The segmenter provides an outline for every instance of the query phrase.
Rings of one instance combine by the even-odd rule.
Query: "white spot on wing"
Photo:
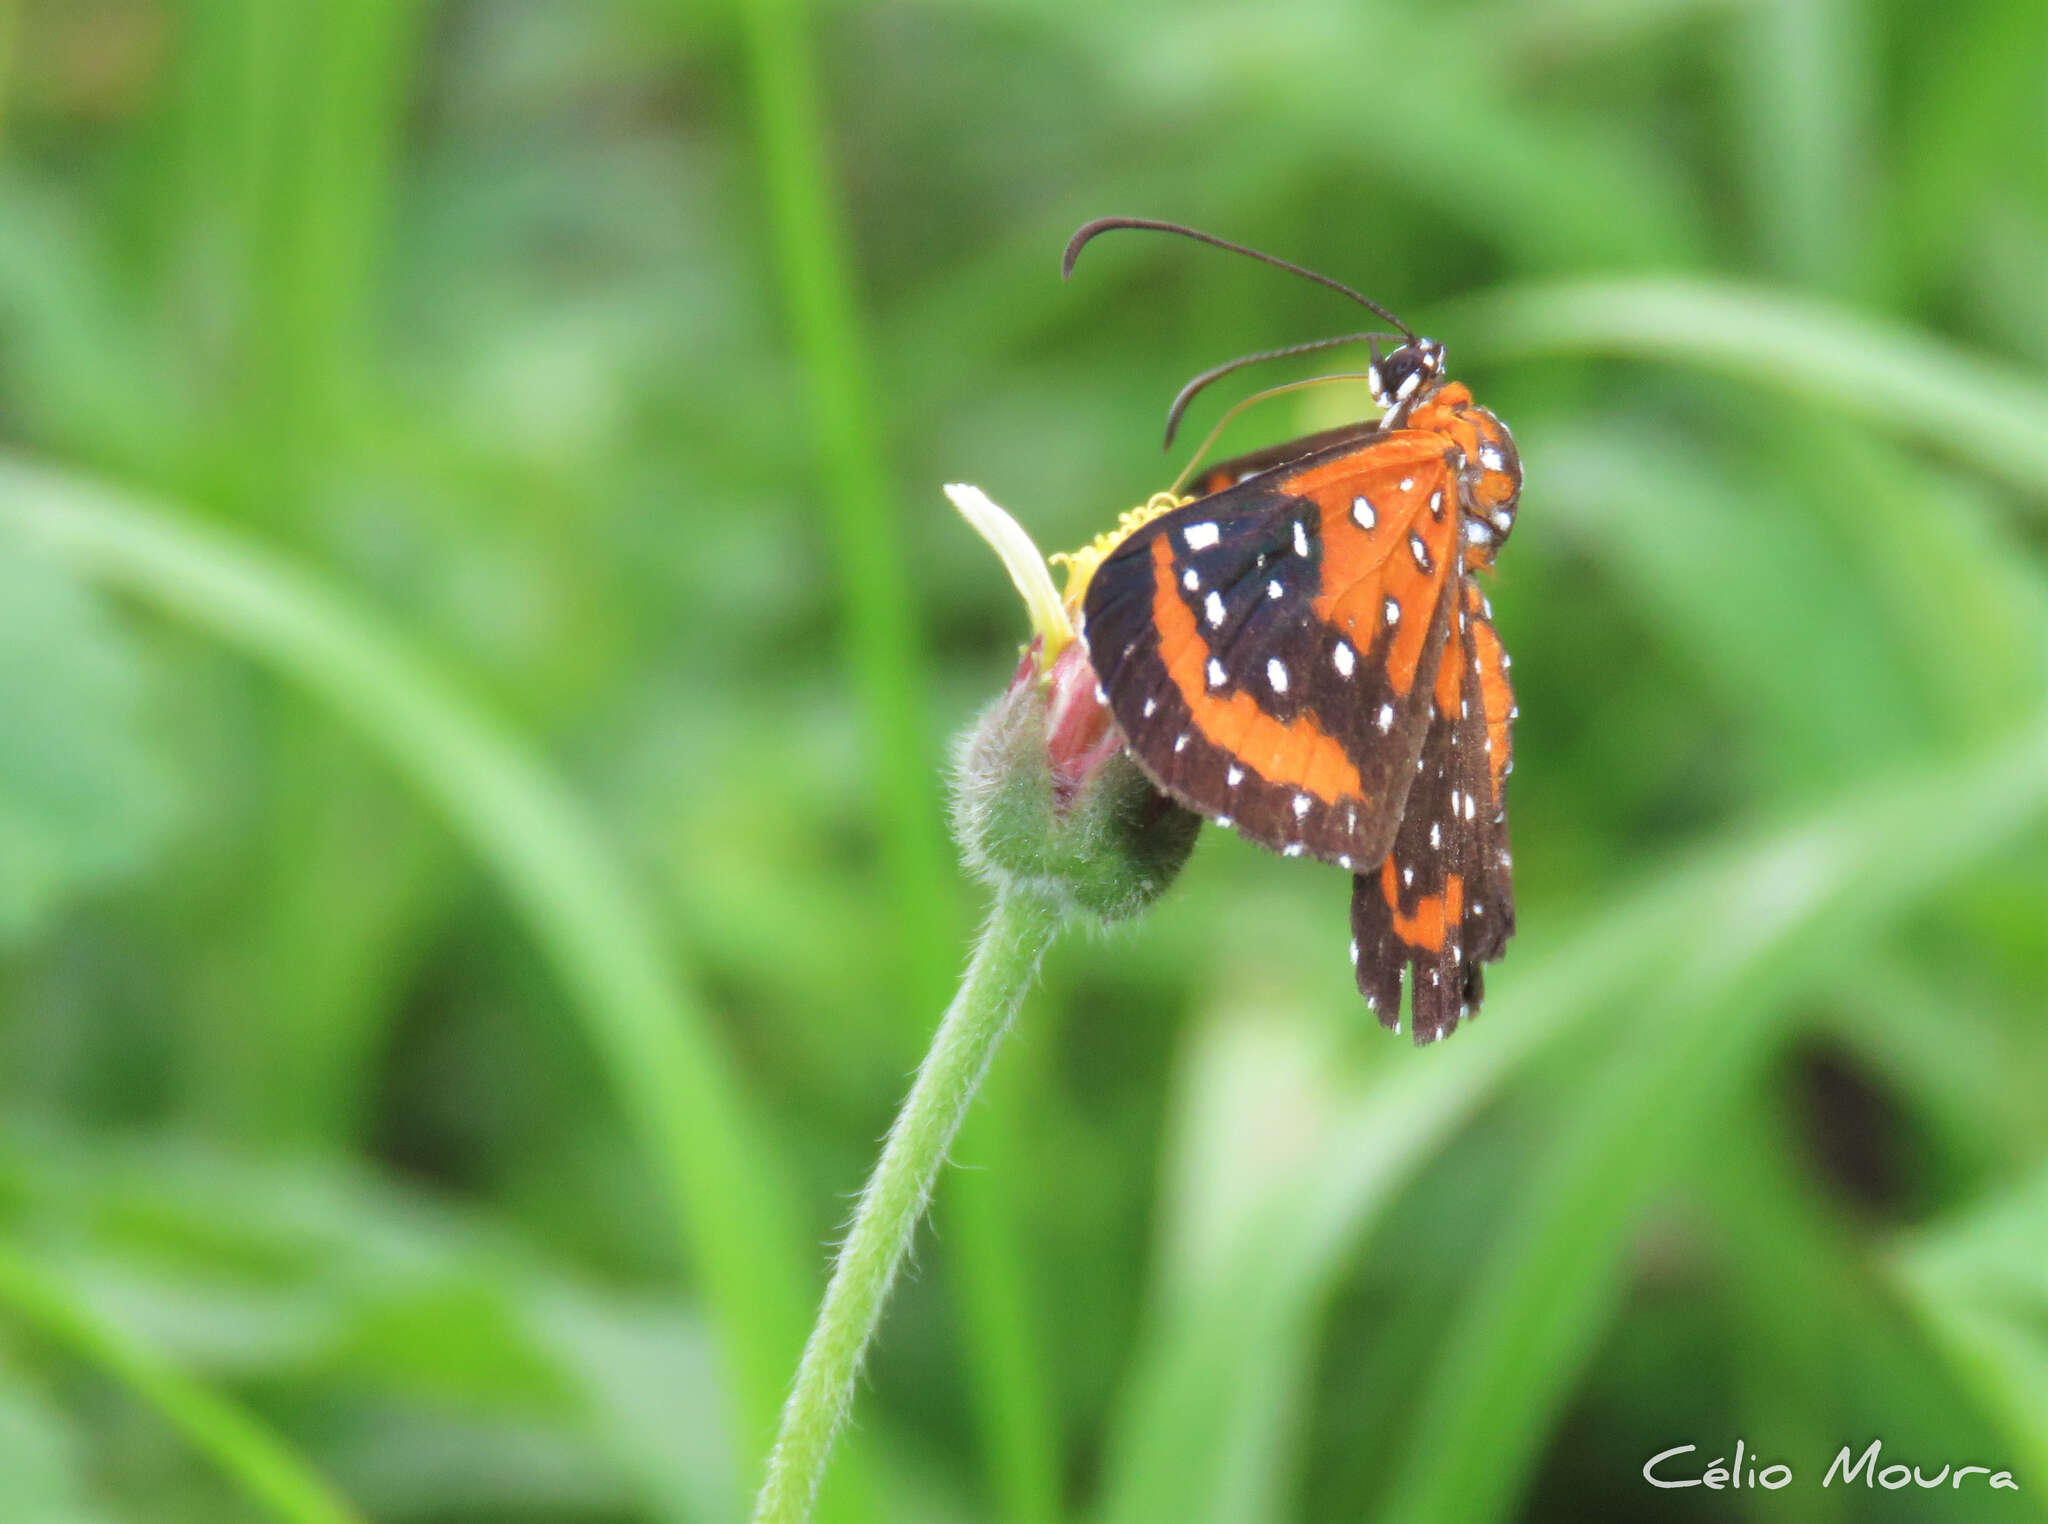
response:
[[[1293,542],[1295,554],[1304,557],[1308,556],[1309,548],[1305,525],[1302,520],[1296,520],[1293,525]]]
[[[1401,610],[1399,602],[1391,597],[1385,601],[1384,610],[1385,622],[1390,626],[1398,625],[1401,615]]]
[[[1276,693],[1286,693],[1289,685],[1289,674],[1283,662],[1276,656],[1267,661],[1267,674],[1270,685]]]
[[[1297,793],[1292,802],[1293,811],[1298,818],[1305,818],[1311,806],[1311,797],[1305,793]]]
[[[1242,782],[1245,775],[1242,767],[1233,763],[1229,768],[1226,775],[1227,786],[1234,788]]]
[[[1283,848],[1282,855],[1288,857],[1298,857],[1304,854],[1305,848],[1303,844],[1298,842],[1288,844]]]
[[[1200,588],[1200,577],[1196,569],[1190,567],[1183,574],[1183,586],[1190,591],[1194,591]]]
[[[1184,542],[1189,550],[1200,550],[1210,548],[1216,545],[1221,537],[1218,525],[1213,522],[1203,522],[1186,526],[1183,531]]]
[[[1212,657],[1208,662],[1206,672],[1208,683],[1211,688],[1223,686],[1227,680],[1227,675],[1220,661]]]
[[[1361,494],[1354,497],[1351,511],[1354,520],[1362,530],[1371,530],[1376,524],[1376,513],[1368,498]]]
[[[1149,719],[1155,715],[1157,708],[1157,697],[1147,697],[1142,712],[1143,717]]]
[[[1494,445],[1488,444],[1481,447],[1479,457],[1482,466],[1491,471],[1500,471],[1505,469],[1505,460],[1500,450]]]
[[[1347,642],[1338,640],[1333,650],[1333,662],[1339,674],[1347,678],[1351,677],[1355,669],[1355,653]]]
[[[1391,703],[1383,703],[1378,712],[1376,719],[1377,728],[1383,733],[1389,732],[1395,717],[1395,709]]]
[[[1190,738],[1188,732],[1182,732],[1177,736],[1173,749],[1176,754],[1184,751]]]
[[[1206,620],[1212,628],[1220,627],[1225,617],[1225,607],[1219,594],[1212,590],[1206,596],[1204,606]]]
[[[1279,600],[1284,594],[1284,586],[1278,579],[1273,579],[1268,582],[1266,590],[1268,598],[1272,600]]]

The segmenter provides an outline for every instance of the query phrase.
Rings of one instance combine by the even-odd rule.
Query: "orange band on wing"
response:
[[[1492,746],[1488,756],[1494,803],[1498,806],[1509,752],[1509,713],[1513,705],[1513,695],[1506,676],[1501,641],[1489,622],[1479,621],[1473,631],[1480,669],[1480,699]]]
[[[1436,678],[1434,698],[1438,713],[1448,718],[1459,718],[1463,679],[1466,674],[1460,634],[1454,618],[1447,634]]]
[[[1391,852],[1382,864],[1381,891],[1389,908],[1395,933],[1407,944],[1434,952],[1442,952],[1448,927],[1461,923],[1463,906],[1463,881],[1459,874],[1448,875],[1443,893],[1422,898],[1412,916],[1404,916],[1399,907],[1399,888],[1394,857]]]
[[[1370,649],[1385,601],[1390,599],[1399,607],[1401,618],[1385,648],[1383,668],[1394,694],[1405,699],[1413,687],[1427,643],[1440,588],[1441,571],[1424,575],[1404,559],[1393,559],[1377,577],[1358,578],[1341,596],[1319,595],[1312,604],[1317,617],[1343,630],[1362,646]],[[1441,543],[1433,548],[1441,570],[1446,549]]]
[[[1444,440],[1410,427],[1374,439],[1366,466],[1351,456],[1295,473],[1280,483],[1280,491],[1316,501],[1321,513],[1324,591],[1310,605],[1317,619],[1345,633],[1361,651],[1381,646],[1380,664],[1395,695],[1405,698],[1412,688],[1426,648],[1449,559],[1456,554],[1454,514],[1431,514],[1424,506],[1434,492],[1454,500],[1455,485],[1444,468]],[[1359,493],[1368,493],[1379,519],[1371,531],[1360,528],[1352,516],[1352,504]],[[1412,533],[1425,542],[1434,570],[1424,573],[1411,558],[1405,544]],[[1384,608],[1390,600],[1399,607],[1397,626],[1386,636]]]
[[[1168,541],[1162,534],[1151,545],[1155,576],[1153,612],[1162,660],[1172,653],[1167,670],[1204,737],[1268,780],[1292,786],[1332,804],[1344,796],[1363,797],[1360,775],[1340,742],[1326,733],[1308,713],[1286,722],[1267,714],[1249,694],[1239,691],[1221,697],[1208,692],[1206,671],[1212,652],[1179,594]]]

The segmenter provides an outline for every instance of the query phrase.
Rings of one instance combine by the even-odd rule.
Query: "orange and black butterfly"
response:
[[[1419,1045],[1445,1036],[1481,1003],[1481,964],[1499,957],[1515,925],[1503,783],[1511,767],[1509,662],[1474,574],[1490,567],[1513,526],[1522,473],[1510,431],[1444,371],[1444,350],[1348,287],[1282,260],[1177,225],[1116,217],[1085,225],[1068,244],[1065,270],[1094,235],[1123,226],[1177,233],[1293,270],[1356,299],[1398,329],[1398,345],[1382,357],[1375,335],[1354,335],[1235,361],[1195,379],[1175,402],[1168,431],[1195,390],[1244,363],[1361,338],[1373,343],[1368,382],[1384,417],[1295,441],[1209,469],[1194,500],[1149,520],[1118,543],[1087,582],[1081,633],[1115,719],[1140,767],[1167,795],[1272,851],[1328,861],[1353,874],[1351,952],[1361,993],[1382,1024],[1399,1031],[1403,969],[1412,969],[1413,1038]]]

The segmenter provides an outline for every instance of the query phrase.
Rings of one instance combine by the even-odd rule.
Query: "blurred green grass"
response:
[[[1448,341],[1454,365],[1515,428],[1529,470],[1520,525],[1493,592],[1520,686],[1513,797],[1522,930],[1482,1022],[1423,1055],[1365,1031],[1341,954],[1343,884],[1220,838],[1143,926],[1057,951],[944,1184],[919,1274],[900,1294],[826,1505],[836,1519],[2005,1518],[2048,1453],[2048,12],[2032,2],[742,7],[131,0],[0,6],[0,1521],[366,1517],[466,1521],[733,1518],[742,1505],[824,1258],[961,956],[975,893],[949,867],[939,837],[944,738],[1005,679],[1021,625],[1000,570],[944,506],[937,484],[965,479],[1017,511],[1044,545],[1079,544],[1178,465],[1152,450],[1163,402],[1186,374],[1236,351],[1315,336],[1346,320],[1314,290],[1177,245],[1108,248],[1069,288],[1056,254],[1078,221],[1105,210],[1179,216],[1331,270]],[[2021,1492],[1821,1493],[1836,1447],[2020,1467]],[[1638,1469],[1655,1450],[1744,1437],[1800,1480],[1784,1494],[1649,1494]],[[1268,405],[1232,426],[1232,444],[1333,422],[1328,392]]]

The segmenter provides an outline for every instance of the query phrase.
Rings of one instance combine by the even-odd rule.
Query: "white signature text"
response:
[[[1912,1485],[1922,1488],[1962,1488],[1968,1478],[1980,1478],[1971,1484],[2001,1490],[2020,1490],[2010,1471],[1984,1466],[1943,1463],[1937,1471],[1917,1464],[1884,1463],[1881,1440],[1874,1440],[1859,1455],[1852,1455],[1852,1446],[1842,1445],[1822,1480],[1821,1486],[1862,1484],[1896,1490]],[[1667,1489],[1703,1486],[1715,1490],[1751,1487],[1778,1491],[1794,1481],[1794,1470],[1784,1462],[1761,1463],[1761,1457],[1746,1451],[1745,1441],[1737,1439],[1732,1466],[1726,1456],[1717,1456],[1702,1470],[1680,1458],[1695,1454],[1698,1447],[1689,1443],[1660,1452],[1644,1464],[1643,1476],[1652,1486]]]

